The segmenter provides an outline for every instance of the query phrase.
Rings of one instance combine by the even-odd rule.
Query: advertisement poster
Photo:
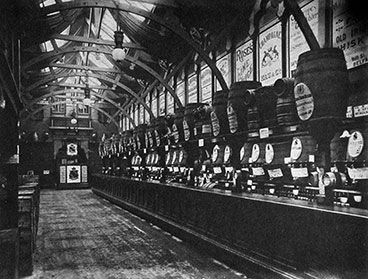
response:
[[[235,69],[236,67],[235,78],[236,82],[241,81],[253,80],[253,41],[249,41],[244,44],[236,49],[235,54]]]
[[[145,110],[143,106],[144,105],[139,105],[139,123],[144,123],[145,118],[144,117],[144,110]]]
[[[166,114],[165,105],[165,100],[166,100],[165,96],[165,92],[164,90],[160,92],[159,99],[160,100],[159,105],[159,115],[164,115]]]
[[[176,90],[176,94],[184,107],[185,103],[185,83],[183,82],[181,82],[177,84]]]
[[[157,114],[157,97],[153,97],[152,100],[151,109],[154,116],[155,117],[159,116]]]
[[[78,165],[69,165],[71,166],[67,166],[66,171],[67,169],[67,183],[80,183],[81,181],[81,177],[80,166]]]
[[[191,103],[196,103],[197,101],[197,76],[195,73],[188,78],[188,102]]]
[[[260,76],[260,81],[263,86],[273,85],[277,79],[282,77],[282,68],[281,45],[281,23],[278,23],[260,34],[259,39],[259,54]]]
[[[297,67],[297,63],[299,55],[309,50],[310,49],[303,34],[293,16],[291,16],[289,21],[290,35],[289,41],[290,45],[290,76],[294,76],[293,75]],[[318,37],[318,10],[319,12],[318,0],[314,0],[302,8],[302,11],[310,26],[317,39]]]
[[[200,78],[201,82],[201,102],[208,103],[210,103],[212,100],[212,72],[210,68],[209,67],[205,67],[201,69],[201,74]]]
[[[230,54],[228,54],[223,57],[219,59],[216,61],[216,65],[223,77],[228,87],[230,85],[231,81],[230,61]],[[219,82],[217,80],[216,85],[216,90],[221,90],[222,88]]]
[[[359,20],[350,13],[347,9],[347,0],[333,0],[333,47],[338,47],[344,51],[346,61],[348,69],[352,68],[368,63],[368,43],[367,39],[368,31],[367,25],[363,20]]]

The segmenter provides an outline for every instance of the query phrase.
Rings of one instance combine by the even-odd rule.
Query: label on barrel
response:
[[[298,138],[294,138],[291,147],[290,158],[293,160],[298,160],[300,157],[302,153],[302,149],[303,149],[301,140]]]
[[[184,156],[184,152],[185,151],[181,150],[179,152],[179,163],[183,163]]]
[[[219,154],[220,147],[217,145],[215,145],[213,149],[212,156],[212,161],[213,163],[216,162],[217,159]]]
[[[253,167],[252,170],[252,174],[255,176],[264,176],[265,174],[264,169],[261,167]]]
[[[179,134],[178,129],[175,123],[174,125],[173,123],[172,128],[172,132],[174,139],[175,143],[179,142]]]
[[[161,144],[160,139],[160,138],[159,134],[157,130],[154,131],[156,140],[156,145],[159,146]]]
[[[184,139],[185,141],[189,141],[190,137],[190,131],[188,123],[184,118],[183,123]]]
[[[351,179],[356,180],[364,180],[368,179],[368,167],[365,167],[361,168],[348,168],[348,174]]]
[[[224,152],[224,161],[226,164],[229,160],[232,153],[232,150],[230,146],[226,145]]]
[[[295,86],[294,91],[295,100],[297,111],[299,118],[303,121],[310,119],[313,113],[314,109],[314,101],[313,96],[310,90],[307,85],[303,83],[300,83]]]
[[[231,133],[235,133],[237,131],[238,127],[238,122],[236,113],[231,104],[230,103],[227,107],[227,112],[229,124],[229,128]]]
[[[362,152],[364,145],[364,139],[362,133],[358,131],[354,131],[349,138],[348,143],[348,149],[347,151],[349,156],[353,157],[354,158],[358,157]]]
[[[213,134],[214,136],[218,136],[220,132],[220,125],[219,120],[215,112],[211,112],[211,121]]]
[[[243,161],[245,154],[245,147],[243,146],[240,151],[240,161]]]
[[[274,158],[274,150],[272,144],[267,144],[265,148],[265,160],[267,164],[271,164]]]
[[[254,144],[252,148],[251,160],[252,162],[256,162],[259,159],[260,155],[260,146],[258,144]]]
[[[269,177],[272,178],[278,178],[283,177],[283,174],[281,169],[279,168],[275,168],[277,169],[272,169],[268,170]]]
[[[205,134],[211,133],[211,125],[209,124],[203,124],[202,127],[202,133]]]
[[[148,135],[148,131],[145,135],[145,144],[148,148],[150,145],[149,136]]]

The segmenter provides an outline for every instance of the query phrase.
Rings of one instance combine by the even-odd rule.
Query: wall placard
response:
[[[236,82],[241,81],[253,80],[253,41],[249,41],[237,48],[235,52],[235,69],[236,67],[235,78]]]
[[[216,65],[223,77],[228,87],[230,85],[231,81],[231,65],[230,60],[231,56],[230,53],[229,53],[216,61]],[[220,84],[216,78],[216,90],[221,90],[222,88]]]
[[[259,79],[263,86],[272,85],[277,79],[282,77],[282,71],[281,42],[282,44],[281,35],[281,23],[277,23],[268,29],[263,32],[259,35]]]
[[[196,74],[192,74],[188,79],[188,102],[191,103],[196,103],[197,101],[198,96],[197,91],[197,76]]]
[[[210,103],[212,100],[212,73],[211,69],[207,66],[208,67],[203,67],[201,70],[200,78],[201,86],[201,102],[206,102]]]

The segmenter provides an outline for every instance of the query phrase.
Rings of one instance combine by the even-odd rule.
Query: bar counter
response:
[[[203,190],[172,183],[168,184],[136,180],[99,174],[93,174],[91,184],[93,192],[147,219],[168,231],[207,249],[210,253],[214,253],[220,260],[237,265],[264,278],[368,278],[368,211],[363,209],[338,206],[322,206],[312,202],[268,195],[242,193],[236,194],[219,190]]]

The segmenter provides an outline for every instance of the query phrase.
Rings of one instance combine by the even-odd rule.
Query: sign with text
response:
[[[259,39],[259,67],[260,81],[263,86],[272,85],[277,79],[282,77],[282,68],[281,45],[281,23],[278,23],[260,34]]]
[[[235,52],[235,78],[236,82],[241,81],[253,80],[253,41],[249,41],[237,48]]]
[[[197,103],[197,95],[198,97],[197,90],[197,76],[195,73],[188,78],[188,102],[191,103]]]
[[[349,69],[368,63],[368,39],[367,41],[368,30],[365,18],[363,19],[359,19],[352,14],[347,8],[348,0],[334,0],[333,3],[333,47],[341,48],[344,52],[348,70]]]
[[[230,59],[230,54],[228,54],[224,56],[216,61],[216,65],[223,77],[227,85],[229,86],[231,82]],[[221,86],[219,82],[217,80],[216,85],[216,90],[221,90],[222,87]]]
[[[292,76],[297,67],[297,63],[299,55],[309,50],[310,49],[303,34],[293,16],[290,16],[289,25],[289,30],[290,38],[289,36],[290,49],[289,53],[290,57],[290,72]],[[318,23],[319,15],[318,13],[319,9],[318,0],[315,0],[310,3],[303,7],[302,6],[302,11],[310,26],[314,34],[318,39]]]
[[[201,102],[211,102],[212,100],[212,72],[210,68],[209,67],[205,67],[201,69],[201,73],[200,77],[201,81]]]

